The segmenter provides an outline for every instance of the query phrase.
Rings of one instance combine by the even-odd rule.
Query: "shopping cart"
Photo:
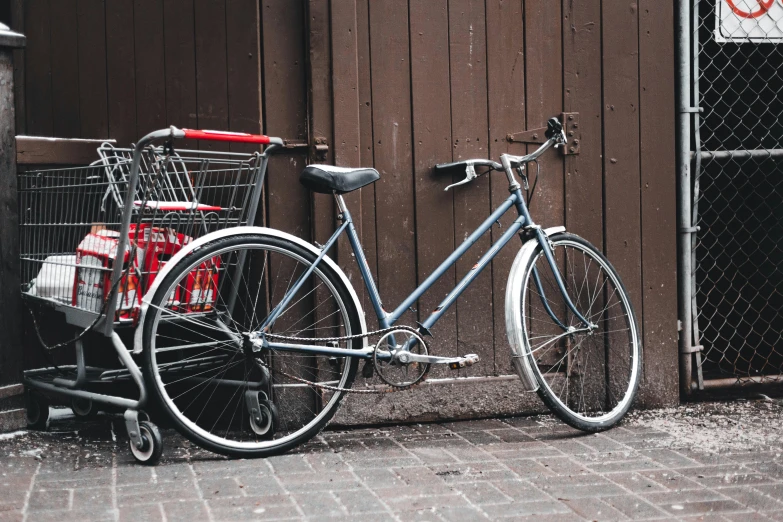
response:
[[[148,399],[141,372],[117,330],[136,328],[144,295],[168,260],[185,246],[209,234],[232,227],[253,225],[258,213],[269,154],[284,145],[281,139],[240,133],[183,130],[174,127],[149,133],[131,149],[117,148],[106,142],[98,150],[98,159],[91,166],[19,172],[18,180],[22,295],[30,307],[39,339],[46,345],[42,331],[49,329],[52,313],[41,319],[42,306],[63,313],[65,322],[77,328],[78,334],[49,348],[74,345],[77,364],[25,371],[24,382],[28,391],[28,423],[36,428],[47,426],[50,400],[68,400],[76,416],[88,416],[95,412],[95,403],[123,410],[132,453],[138,461],[153,464],[161,457],[162,441],[159,431],[143,411]],[[196,315],[210,309],[221,268],[213,262],[194,267],[187,283],[170,295],[167,306]],[[90,331],[109,338],[124,368],[98,368],[86,365],[83,338]],[[265,151],[252,154],[179,149],[174,146],[177,139],[186,139],[263,144]],[[108,383],[131,382],[138,390],[138,400],[106,393]]]

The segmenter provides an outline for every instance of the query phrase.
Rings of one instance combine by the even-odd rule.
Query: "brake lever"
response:
[[[560,147],[564,147],[567,143],[567,136],[565,130],[566,129],[562,129],[560,134],[560,138],[562,138],[553,146],[556,148]]]
[[[468,162],[466,166],[466,177],[461,181],[450,185],[445,188],[444,191],[448,191],[451,188],[461,185],[466,184],[478,177],[475,171],[474,165],[472,163]]]

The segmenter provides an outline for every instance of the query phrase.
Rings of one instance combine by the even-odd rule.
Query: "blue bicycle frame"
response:
[[[262,337],[266,327],[276,320],[337,240],[343,233],[347,234],[373,307],[381,328],[392,327],[403,315],[460,257],[508,211],[514,206],[518,216],[502,235],[480,259],[425,320],[419,323],[419,332],[430,336],[430,330],[448,309],[509,241],[516,235],[524,231],[533,235],[539,244],[554,276],[557,285],[565,300],[566,305],[588,329],[592,324],[578,311],[568,295],[546,234],[532,220],[519,184],[513,176],[513,169],[522,170],[527,162],[534,161],[549,148],[559,142],[553,137],[530,155],[518,157],[501,155],[502,167],[508,176],[510,196],[451,254],[392,312],[385,311],[376,285],[371,273],[350,213],[341,195],[335,194],[339,210],[338,218],[341,224],[322,248],[320,254],[309,268],[299,278],[258,329]],[[307,352],[317,354],[348,356],[363,358],[372,358],[372,352],[332,347],[281,343],[264,341],[264,346],[274,350]],[[538,273],[534,268],[534,279],[545,309],[555,323],[564,330],[569,330],[549,307]],[[403,349],[409,349],[416,338],[411,338]],[[389,341],[393,346],[395,342],[392,336]],[[529,238],[521,236],[524,243]]]

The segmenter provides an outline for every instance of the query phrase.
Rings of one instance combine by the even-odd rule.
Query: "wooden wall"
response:
[[[674,134],[674,47],[672,3],[654,1],[572,0],[12,0],[13,27],[28,35],[28,46],[16,59],[18,129],[25,134],[114,139],[128,143],[150,130],[168,125],[266,133],[289,139],[327,138],[330,164],[376,166],[382,180],[348,197],[387,310],[395,306],[508,195],[504,175],[485,176],[468,186],[444,193],[443,188],[454,180],[432,174],[434,163],[526,151],[526,145],[507,143],[507,134],[545,125],[547,118],[565,111],[580,113],[581,153],[573,156],[547,155],[531,212],[543,226],[564,225],[603,248],[620,272],[633,299],[645,340],[643,404],[671,404],[677,401],[677,353]],[[503,312],[506,278],[516,249],[508,247],[435,328],[434,350],[439,354],[479,353],[484,361],[462,375],[494,377],[511,373]],[[335,222],[331,198],[311,195],[294,181],[307,159],[303,154],[275,157],[269,172],[267,224],[322,243]],[[503,229],[494,228],[425,297],[405,320],[408,324],[428,314]],[[336,256],[355,281],[357,273],[343,243]]]

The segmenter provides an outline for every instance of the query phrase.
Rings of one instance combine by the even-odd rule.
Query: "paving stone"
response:
[[[735,488],[721,488],[720,491],[721,494],[737,501],[747,507],[759,512],[779,511],[783,511],[783,502],[764,493],[752,487],[739,487]]]
[[[507,503],[513,501],[514,498],[506,494],[489,482],[470,482],[468,483],[459,483],[458,489],[468,500],[471,504],[480,505]]]
[[[603,475],[608,479],[617,484],[634,493],[646,493],[667,491],[667,488],[655,481],[639,473],[633,472],[628,473],[611,473]]]
[[[162,510],[162,506],[156,503],[152,504],[120,507],[118,511],[120,522],[130,522],[147,521],[151,522],[156,521],[161,521],[165,520],[165,516]]]
[[[628,518],[624,514],[601,499],[597,498],[583,498],[576,501],[567,500],[565,503],[571,510],[585,518],[592,520],[610,521],[617,520],[624,520]]]
[[[369,491],[365,490],[355,490],[351,491],[339,491],[335,492],[338,502],[346,509],[349,514],[360,514],[386,512],[389,510],[383,502]]]
[[[487,431],[465,431],[459,433],[460,436],[472,444],[483,446],[484,445],[497,444],[503,442],[500,438]]]
[[[344,507],[339,503],[334,495],[328,492],[310,492],[308,493],[295,493],[291,495],[293,499],[305,516],[326,516],[347,514]]]
[[[601,500],[626,516],[632,520],[645,519],[651,519],[666,516],[663,510],[657,507],[637,496],[629,496],[623,496],[603,497]]]
[[[531,516],[533,515],[542,516],[546,515],[546,520],[550,520],[550,515],[557,514],[570,514],[573,520],[574,514],[565,503],[554,500],[545,500],[541,501],[521,502],[483,506],[482,509],[492,520],[502,517],[510,517]]]
[[[39,490],[32,492],[29,502],[29,508],[31,511],[46,510],[51,510],[70,509],[70,502],[72,490],[50,490]]]
[[[679,504],[665,504],[658,506],[675,516],[696,515],[710,515],[714,513],[718,513],[745,512],[750,510],[738,502],[731,500],[711,500],[713,501],[690,502]]]

